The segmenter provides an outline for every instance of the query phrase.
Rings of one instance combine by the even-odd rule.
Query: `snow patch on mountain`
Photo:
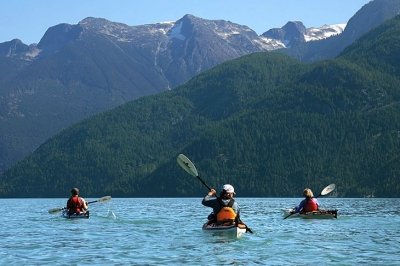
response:
[[[312,27],[307,29],[305,34],[304,37],[306,42],[324,39],[331,37],[331,36],[341,34],[344,30],[346,26],[346,24],[335,24],[331,25],[322,25],[324,26],[318,28]]]
[[[232,36],[233,35],[237,35],[241,33],[238,31],[232,30],[230,31],[215,31],[215,33],[219,36],[224,39],[230,39],[228,38]]]
[[[182,34],[182,29],[183,23],[184,22],[180,21],[174,25],[169,32],[168,36],[170,37],[168,38],[175,39],[173,38],[178,39],[183,41],[187,38]]]
[[[283,48],[286,48],[286,46],[282,41],[275,39],[274,39],[261,36],[257,39],[252,41],[261,47],[261,49],[265,50],[270,51]]]
[[[215,24],[215,26],[213,30],[215,33],[223,39],[229,39],[231,36],[236,35],[242,34],[243,30],[244,29],[240,28],[233,24],[234,25],[231,25],[224,23],[223,27],[218,24]]]
[[[152,33],[161,33],[165,35],[167,35],[169,30],[171,30],[175,24],[175,21],[166,21],[168,22],[163,22],[155,24],[157,26],[150,31]]]
[[[37,56],[38,57],[41,51],[42,50],[38,49],[35,45],[34,47],[32,47],[29,51],[25,53],[25,60],[30,61],[34,60]]]

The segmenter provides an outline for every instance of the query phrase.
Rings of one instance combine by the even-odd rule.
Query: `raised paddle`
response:
[[[193,176],[194,176],[199,179],[202,184],[206,187],[207,187],[210,192],[211,188],[201,179],[195,166],[185,155],[181,154],[179,154],[177,158],[177,161],[180,166],[188,173]],[[253,233],[251,229],[245,224],[242,222],[246,227],[246,231]]]
[[[105,202],[111,200],[111,196],[105,196],[103,197],[98,199],[94,201],[91,201],[86,204],[89,204],[99,202]],[[61,207],[63,208],[54,208],[47,211],[51,214],[55,214],[66,209],[66,207]]]
[[[207,187],[210,192],[211,188],[201,179],[195,166],[185,155],[181,154],[179,154],[177,158],[177,161],[180,166],[188,173],[193,176],[197,177],[203,185]]]
[[[318,198],[318,197],[326,195],[332,192],[335,188],[336,187],[335,184],[331,184],[329,185],[323,189],[319,195],[314,198]],[[294,213],[295,212],[291,213],[285,217],[283,218],[286,219],[290,217],[290,216],[294,214]]]

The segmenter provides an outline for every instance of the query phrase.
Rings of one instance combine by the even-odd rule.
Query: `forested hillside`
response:
[[[145,97],[89,119],[66,130],[48,141],[26,159],[0,177],[0,196],[5,197],[53,197],[64,196],[72,186],[78,186],[88,196],[110,194],[114,196],[198,196],[206,193],[200,182],[180,169],[176,162],[176,156],[183,152],[194,162],[203,178],[211,187],[231,182],[240,196],[299,196],[304,187],[310,187],[317,191],[330,183],[337,183],[336,195],[343,197],[360,197],[371,195],[382,197],[400,197],[400,75],[400,18],[399,16],[364,36],[336,59],[312,64],[303,64],[283,55],[272,53],[257,53],[225,63],[193,79],[179,88],[155,96]]]

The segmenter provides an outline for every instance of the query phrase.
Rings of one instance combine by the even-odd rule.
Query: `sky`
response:
[[[280,28],[289,21],[302,21],[306,27],[317,27],[327,24],[334,24],[345,23],[364,5],[371,0],[232,0],[2,0],[0,10],[0,43],[13,40],[17,38],[26,44],[38,43],[48,28],[62,23],[75,24],[87,17],[103,18],[115,22],[123,23],[131,26],[178,20],[186,14],[191,14],[206,19],[221,19],[248,26],[260,35],[271,28]]]

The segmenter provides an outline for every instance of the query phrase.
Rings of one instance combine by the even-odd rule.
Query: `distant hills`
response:
[[[269,30],[259,36],[249,27],[222,20],[206,20],[187,14],[176,22],[134,26],[109,21],[99,18],[86,18],[76,25],[62,24],[50,27],[39,43],[27,45],[18,40],[0,43],[0,173],[28,155],[47,139],[71,125],[93,115],[113,108],[134,99],[170,90],[184,83],[196,75],[221,63],[247,54],[278,49],[304,61],[332,58],[363,34],[399,12],[398,1],[376,0],[364,6],[351,20],[342,34],[343,25],[324,26],[320,28],[307,28],[300,22],[289,22],[281,28]],[[322,40],[330,35],[327,41]]]
[[[400,78],[400,15],[391,20],[369,32],[343,51],[337,58],[309,64],[302,63],[288,56],[275,52],[254,53],[221,64],[195,77],[176,89],[141,98],[76,124],[48,140],[32,154],[7,171],[0,178],[0,197],[58,197],[63,195],[73,186],[79,186],[85,195],[96,196],[108,194],[118,197],[153,197],[200,196],[206,192],[198,180],[181,170],[175,160],[179,153],[185,153],[196,165],[201,176],[212,186],[232,183],[240,196],[300,196],[303,187],[311,187],[315,192],[331,183],[337,183],[336,195],[342,197],[360,197],[373,195],[379,197],[398,197],[400,193]]]

